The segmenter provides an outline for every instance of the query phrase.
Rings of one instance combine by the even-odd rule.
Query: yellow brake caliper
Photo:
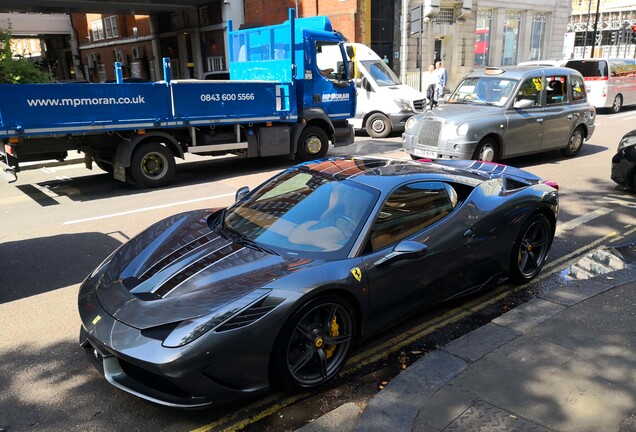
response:
[[[329,332],[329,337],[335,337],[339,335],[339,324],[338,326],[336,319],[336,318],[335,314],[332,320]],[[327,359],[331,358],[336,348],[335,344],[326,347],[324,350]]]

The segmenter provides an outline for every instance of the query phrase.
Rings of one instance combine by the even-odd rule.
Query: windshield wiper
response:
[[[255,241],[236,230],[228,226],[223,223],[221,230],[231,233],[233,238],[232,240],[244,246],[274,255],[281,255],[274,250]]]

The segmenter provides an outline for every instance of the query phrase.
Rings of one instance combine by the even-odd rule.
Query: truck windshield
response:
[[[381,60],[365,60],[360,62],[363,66],[370,74],[376,82],[380,87],[387,86],[397,85],[401,84],[400,80],[390,68]]]
[[[448,103],[464,103],[503,106],[511,96],[512,92],[518,81],[493,77],[470,77],[461,82],[448,99]]]

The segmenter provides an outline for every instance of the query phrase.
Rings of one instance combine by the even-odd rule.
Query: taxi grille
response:
[[[442,127],[442,122],[438,120],[430,119],[423,119],[420,129],[418,139],[418,144],[427,146],[438,147],[438,142]]]

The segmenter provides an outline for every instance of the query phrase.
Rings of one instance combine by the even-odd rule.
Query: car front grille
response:
[[[425,110],[426,106],[426,100],[424,99],[419,99],[421,100],[417,100],[413,101],[414,110],[417,112],[421,112]]]
[[[421,118],[421,124],[418,136],[418,144],[428,146],[437,147],[442,127],[442,122],[436,119]]]

